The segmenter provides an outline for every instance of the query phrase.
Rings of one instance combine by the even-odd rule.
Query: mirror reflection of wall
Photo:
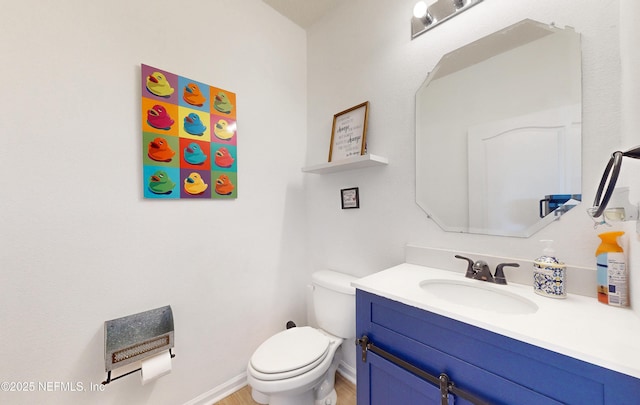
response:
[[[416,94],[416,201],[445,230],[449,231],[525,237],[533,234],[579,202],[581,191],[581,71],[580,36],[571,29],[561,29],[528,19],[445,55],[431,73]],[[561,203],[556,197],[550,205],[551,196],[569,196]]]

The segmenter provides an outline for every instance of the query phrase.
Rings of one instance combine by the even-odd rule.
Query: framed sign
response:
[[[355,188],[341,189],[341,201],[342,209],[359,208],[359,190],[356,186]]]
[[[332,128],[331,141],[328,161],[331,162],[341,160],[355,156],[363,155],[366,150],[366,138],[369,101],[363,103],[341,112],[334,115]]]

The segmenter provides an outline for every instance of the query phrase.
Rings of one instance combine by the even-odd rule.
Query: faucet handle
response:
[[[517,263],[502,263],[497,266],[494,278],[496,284],[501,284],[506,285],[507,283],[504,273],[503,269],[505,266],[514,267],[519,267],[521,266]]]
[[[475,274],[475,271],[473,267],[475,262],[471,259],[460,255],[455,255],[454,257],[459,259],[466,260],[468,263],[467,271],[466,272],[465,277],[469,278],[473,278]]]

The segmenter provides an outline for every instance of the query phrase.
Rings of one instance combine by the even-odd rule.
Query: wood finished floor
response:
[[[338,405],[356,405],[356,389],[354,385],[343,377],[340,373],[336,373],[336,377],[335,388],[337,393],[338,399],[337,401]],[[254,401],[251,396],[251,391],[249,386],[247,386],[213,405],[257,405],[258,403]]]

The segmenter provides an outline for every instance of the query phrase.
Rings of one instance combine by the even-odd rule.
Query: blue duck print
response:
[[[201,121],[199,115],[194,113],[190,113],[189,115],[184,118],[184,128],[187,133],[194,135],[200,136],[204,134],[206,127]]]
[[[196,143],[192,141],[184,150],[184,159],[187,163],[195,165],[199,165],[204,163],[207,159],[207,155],[203,151],[201,147]]]

